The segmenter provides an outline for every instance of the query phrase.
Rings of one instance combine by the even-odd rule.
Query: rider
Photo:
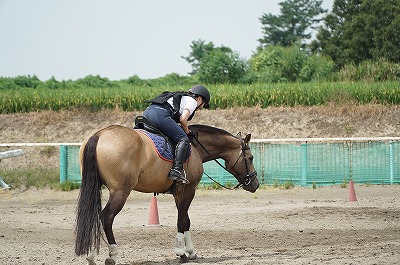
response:
[[[210,98],[210,94],[207,88],[201,85],[195,85],[186,92],[165,92],[158,96],[147,101],[152,104],[147,107],[143,114],[143,116],[150,120],[152,123],[172,140],[176,146],[175,153],[175,158],[171,169],[168,176],[169,180],[176,180],[185,184],[189,183],[189,182],[183,169],[183,164],[189,153],[190,147],[188,121],[192,119],[196,110],[209,107]]]

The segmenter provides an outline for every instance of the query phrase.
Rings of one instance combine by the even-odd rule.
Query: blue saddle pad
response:
[[[171,162],[173,162],[174,158],[174,150],[169,143],[166,143],[166,140],[161,136],[157,134],[152,133],[145,130],[139,129],[134,129],[144,134],[149,138],[151,139],[158,154],[161,159]],[[191,149],[188,156],[188,158],[189,158],[191,154]]]

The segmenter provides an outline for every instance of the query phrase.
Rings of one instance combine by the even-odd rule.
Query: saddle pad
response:
[[[166,143],[166,140],[161,136],[157,134],[152,133],[145,130],[139,129],[135,129],[135,131],[137,131],[145,135],[150,139],[151,139],[158,155],[161,159],[171,162],[173,162],[174,158],[174,150],[169,143]],[[190,158],[191,154],[191,149],[190,149],[188,157],[186,161]]]

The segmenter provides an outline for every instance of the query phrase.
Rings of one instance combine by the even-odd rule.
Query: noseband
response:
[[[241,149],[242,149],[240,154],[236,161],[230,169],[227,168],[223,165],[215,158],[210,154],[208,150],[204,147],[198,139],[197,134],[192,138],[196,139],[196,140],[206,153],[220,166],[228,172],[232,174],[232,170],[236,165],[242,156],[244,161],[246,170],[246,175],[242,176],[243,177],[239,180],[239,184],[235,186],[235,189],[244,186],[248,186],[257,175],[256,171],[249,173],[248,159],[246,155],[246,150],[250,150],[249,146],[245,144],[241,136],[237,137],[240,141],[241,145]],[[206,173],[204,171],[204,174],[217,184],[227,189],[231,189],[221,184],[216,181]]]

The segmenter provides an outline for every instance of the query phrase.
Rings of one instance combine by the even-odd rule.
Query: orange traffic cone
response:
[[[154,226],[159,225],[160,225],[159,220],[158,209],[156,196],[153,196],[151,200],[150,208],[150,212],[149,216],[148,225]]]
[[[356,195],[355,192],[354,185],[352,180],[350,180],[349,185],[349,202],[353,202],[357,201]]]

